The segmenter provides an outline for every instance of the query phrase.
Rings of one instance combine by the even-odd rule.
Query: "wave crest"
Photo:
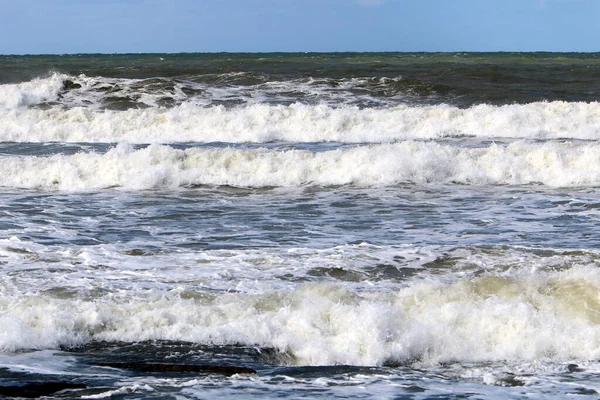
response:
[[[116,187],[133,190],[201,185],[226,185],[240,187],[285,187],[350,185],[362,187],[381,187],[407,183],[422,184],[509,185],[542,184],[552,186],[600,186],[600,145],[587,143],[576,144],[555,142],[543,143],[515,142],[505,146],[495,144],[482,148],[466,148],[432,142],[409,142],[364,146],[318,152],[302,150],[236,149],[230,148],[214,149],[200,148],[176,149],[168,146],[154,145],[137,150],[127,145],[120,145],[103,154],[84,152],[68,156],[58,155],[47,157],[7,157],[0,160],[0,185],[10,187],[70,190],[86,190]]]
[[[236,293],[211,296],[184,297],[177,291],[124,298],[109,296],[91,301],[62,299],[40,294],[29,294],[14,298],[0,297],[0,306],[8,311],[0,317],[5,332],[0,339],[0,349],[55,348],[61,345],[76,345],[93,340],[136,342],[143,340],[174,340],[213,344],[240,344],[274,348],[292,356],[286,361],[299,365],[381,365],[388,363],[484,362],[506,360],[594,360],[600,356],[600,304],[597,297],[599,283],[596,268],[592,266],[579,266],[563,272],[514,273],[510,276],[490,275],[446,284],[423,281],[415,282],[393,294],[359,294],[330,283],[307,284],[288,292],[272,292],[253,295]]]
[[[64,81],[68,77],[63,74],[54,73],[46,78],[37,78],[30,81],[16,84],[8,84],[0,85],[0,109],[11,110],[57,100],[60,92],[64,87]]]
[[[274,141],[295,142],[379,143],[410,139],[431,139],[449,137],[553,139],[563,138],[596,140],[600,137],[600,103],[581,103],[554,102],[503,106],[479,105],[465,110],[447,105],[414,107],[406,106],[382,109],[334,108],[324,105],[313,106],[298,104],[279,106],[260,104],[229,109],[221,106],[204,107],[187,103],[173,108],[130,109],[126,111],[97,111],[81,108],[64,109],[57,107],[42,109],[0,110],[0,141],[27,142],[61,141],[68,142],[115,142],[148,143],[201,142],[257,143]]]

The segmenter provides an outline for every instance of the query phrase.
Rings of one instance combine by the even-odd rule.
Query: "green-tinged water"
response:
[[[75,76],[83,75],[94,77],[147,80],[138,84],[152,90],[152,86],[171,85],[178,82],[191,82],[209,84],[218,87],[238,86],[242,87],[291,82],[345,88],[353,79],[367,78],[363,84],[354,87],[349,91],[358,97],[367,93],[387,104],[421,103],[428,104],[448,103],[464,107],[482,103],[503,104],[561,100],[568,101],[594,101],[600,91],[600,53],[258,53],[232,53],[200,54],[63,55],[59,56],[0,56],[0,83],[13,83],[26,81],[55,72]],[[158,82],[151,78],[162,78]]]

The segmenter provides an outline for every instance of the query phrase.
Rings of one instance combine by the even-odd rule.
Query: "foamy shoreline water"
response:
[[[600,213],[600,107],[596,87],[597,55],[527,54],[389,54],[161,55],[0,57],[0,332],[0,391],[18,384],[55,381],[73,385],[61,398],[135,397],[320,398],[409,397],[419,399],[465,397],[505,399],[563,397],[599,394],[600,318],[597,221]],[[230,376],[218,373],[221,366],[257,372]],[[214,373],[180,373],[183,365],[199,371],[204,364]]]

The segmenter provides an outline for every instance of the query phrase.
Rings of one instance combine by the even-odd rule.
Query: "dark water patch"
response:
[[[598,396],[599,392],[595,390],[590,388],[580,387],[579,388],[575,388],[572,392],[567,392],[566,394],[568,395],[583,396]]]
[[[63,81],[63,85],[62,90],[65,91],[76,89],[81,89],[82,87],[82,85],[73,81],[69,79],[67,79]]]
[[[0,385],[0,396],[8,397],[29,398],[39,398],[57,394],[60,392],[67,391],[72,392],[75,390],[88,388],[86,385],[68,382],[34,382],[30,383],[22,383],[14,385]]]
[[[106,110],[123,111],[130,109],[143,109],[148,108],[151,106],[142,102],[138,101],[140,97],[139,95],[134,95],[132,96],[108,96],[104,98],[102,104],[101,108]]]
[[[420,386],[414,385],[408,385],[404,387],[403,386],[403,390],[409,393],[421,393],[426,392],[426,389]]]
[[[374,266],[364,268],[363,270],[367,275],[369,280],[378,281],[385,281],[389,280],[398,282],[407,280],[418,275],[421,270],[417,268],[411,268],[387,264],[378,264]]]
[[[331,366],[308,366],[286,367],[281,367],[277,368],[272,371],[273,374],[289,376],[300,379],[308,379],[326,376],[352,375],[361,374],[370,375],[381,371],[381,369],[376,367],[351,366],[349,365],[333,365]]]
[[[83,152],[91,151],[99,153],[103,153],[109,150],[114,145],[106,143],[64,143],[52,142],[38,143],[22,142],[18,143],[10,142],[0,143],[0,155],[13,156],[26,156],[47,157],[55,155],[68,155],[68,156]]]
[[[527,376],[519,376],[511,373],[507,373],[502,376],[496,381],[496,385],[501,386],[511,387],[515,387],[524,386],[526,383]]]
[[[132,249],[124,251],[124,254],[131,256],[146,256],[153,255],[153,253],[148,252],[144,250],[136,248],[137,249]]]
[[[567,365],[567,371],[571,373],[579,372],[583,372],[585,370],[576,364],[571,363]]]
[[[81,346],[71,347],[63,347],[63,351],[77,356],[81,363],[93,366],[111,366],[115,368],[130,369],[134,371],[151,372],[154,367],[158,373],[162,364],[164,372],[173,372],[177,369],[183,371],[186,367],[191,373],[194,368],[200,370],[215,367],[215,372],[219,367],[246,368],[253,369],[260,365],[287,357],[274,349],[255,347],[250,347],[242,345],[208,345],[189,342],[171,341],[148,341],[132,343],[126,342],[101,342],[95,341]],[[174,371],[169,371],[170,365]]]
[[[380,100],[385,104],[452,104],[463,107],[484,103],[497,105],[541,101],[598,101],[600,94],[600,53],[308,53],[274,53],[254,54],[231,53],[227,54],[150,54],[39,56],[0,56],[0,84],[22,82],[46,76],[52,71],[70,75],[63,85],[63,92],[76,92],[84,89],[76,77],[81,75],[111,79],[136,79],[135,84],[128,89],[141,93],[164,93],[161,105],[169,107],[180,103],[177,92],[191,98],[205,94],[204,87],[225,89],[254,90],[261,93],[269,93],[269,85],[291,83],[295,88],[267,94],[266,101],[270,103],[290,104],[296,101],[307,103],[318,103],[323,98],[297,88],[307,85],[324,93],[332,104],[344,104],[346,94],[363,99],[350,103],[369,107],[376,106]],[[245,103],[253,98],[251,92],[238,97],[239,92],[226,98],[214,100],[229,107]],[[140,101],[127,104],[122,102],[120,107],[140,107]],[[104,84],[93,90],[114,90]]]
[[[219,374],[229,376],[239,374],[257,374],[254,369],[243,367],[216,365],[200,365],[152,363],[140,362],[136,363],[124,362],[119,362],[115,363],[97,363],[98,366],[129,370],[136,372],[149,373],[159,373],[168,374],[172,373],[181,374]]]
[[[317,267],[319,268],[314,268],[308,271],[306,275],[318,278],[327,277],[342,281],[353,282],[359,282],[368,278],[366,275],[356,271],[349,270],[342,268],[335,268]]]
[[[459,257],[453,257],[448,254],[444,254],[439,256],[434,260],[423,264],[423,268],[430,270],[443,269],[450,269],[455,267],[462,259]]]
[[[77,299],[81,297],[81,292],[72,288],[64,287],[56,287],[41,291],[42,294],[51,298],[60,299]],[[47,271],[55,273],[59,271]],[[73,272],[68,270],[64,272]]]
[[[9,252],[18,254],[25,255],[28,257],[37,257],[37,254],[29,250],[23,248],[9,247],[5,247],[4,250]]]

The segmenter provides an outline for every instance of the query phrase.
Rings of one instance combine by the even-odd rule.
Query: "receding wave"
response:
[[[163,145],[153,145],[137,150],[129,145],[119,145],[102,154],[91,152],[82,152],[72,155],[5,157],[0,159],[0,185],[7,187],[71,190],[85,190],[118,187],[132,190],[203,185],[226,185],[240,187],[284,187],[349,185],[363,187],[380,187],[407,183],[422,184],[509,185],[540,184],[554,186],[600,186],[600,145],[592,143],[573,143],[557,142],[535,143],[519,141],[504,145],[493,144],[482,148],[461,147],[433,142],[408,142],[362,146],[319,152],[292,150],[215,148],[190,148],[183,150]]]

